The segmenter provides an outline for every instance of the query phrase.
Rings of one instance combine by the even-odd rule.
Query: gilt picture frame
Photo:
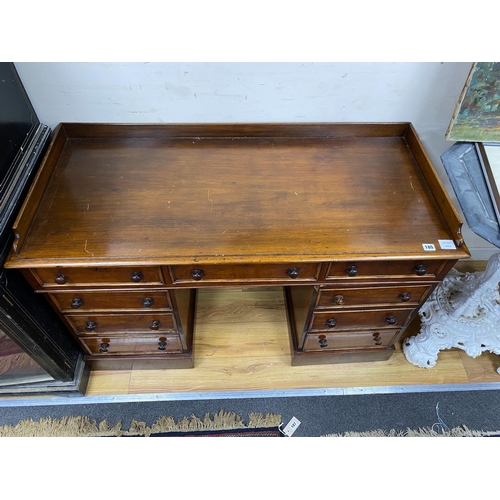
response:
[[[500,62],[476,62],[472,67],[462,92],[459,98],[449,126],[445,135],[446,139],[454,141],[487,142],[500,142]]]

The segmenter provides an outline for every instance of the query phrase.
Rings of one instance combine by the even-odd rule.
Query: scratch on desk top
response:
[[[210,189],[208,189],[207,196],[208,201],[210,201],[211,205],[211,214],[213,211],[213,201],[210,197]]]
[[[91,252],[87,250],[87,247],[88,241],[86,238],[85,243],[85,244],[84,248],[85,252],[89,254],[93,257],[94,257],[94,254]]]

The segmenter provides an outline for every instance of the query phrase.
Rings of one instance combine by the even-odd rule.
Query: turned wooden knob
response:
[[[65,284],[66,282],[66,277],[65,275],[61,273],[57,273],[57,274],[54,281],[58,284]]]
[[[94,331],[97,326],[97,322],[93,321],[88,321],[87,320],[85,329],[87,332],[91,332]]]
[[[162,351],[166,350],[166,348],[167,342],[165,341],[159,341],[158,344],[158,350]]]
[[[83,304],[83,300],[80,298],[76,297],[72,299],[71,304],[71,308],[76,309],[80,308]]]
[[[131,273],[131,281],[137,283],[142,281],[143,277],[143,273],[138,271]]]
[[[343,305],[344,303],[344,296],[340,294],[339,295],[335,295],[333,298],[334,303],[337,305]]]
[[[145,297],[142,302],[143,307],[148,308],[152,307],[152,306],[154,303],[154,299],[150,297]]]
[[[386,317],[386,322],[390,325],[395,325],[396,323],[396,318],[393,316],[390,316]]]
[[[354,277],[358,275],[358,271],[357,266],[353,265],[351,265],[346,269],[346,273],[347,273],[349,277]]]
[[[333,318],[331,318],[326,321],[326,325],[329,327],[335,327],[336,325],[336,320]]]
[[[204,271],[201,269],[196,269],[191,271],[192,278],[197,281],[201,280],[202,276],[204,275]]]
[[[158,330],[160,328],[160,324],[161,324],[159,320],[153,320],[151,323],[149,328],[152,330]]]
[[[295,267],[287,270],[287,274],[288,274],[290,278],[295,279],[299,277],[299,269]]]
[[[110,345],[109,343],[103,342],[100,346],[100,352],[104,353],[107,352]]]
[[[424,276],[427,272],[425,266],[422,264],[418,264],[420,265],[416,265],[413,269],[417,276]]]
[[[322,337],[319,337],[319,344],[321,348],[323,348],[327,347],[327,340],[324,336],[320,336]]]
[[[403,292],[398,296],[403,302],[407,302],[411,300],[411,294],[408,292]]]
[[[375,345],[381,345],[382,343],[382,339],[379,333],[377,332],[378,333],[374,333],[373,336],[375,343]]]

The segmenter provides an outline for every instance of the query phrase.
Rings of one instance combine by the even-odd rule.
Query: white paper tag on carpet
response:
[[[295,431],[299,426],[301,422],[295,417],[292,417],[291,419],[282,431],[282,433],[289,437],[291,437]]]

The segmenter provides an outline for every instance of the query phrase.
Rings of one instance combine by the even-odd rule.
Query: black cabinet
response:
[[[52,393],[72,395],[81,395],[85,393],[89,372],[80,349],[57,315],[42,297],[34,293],[19,271],[3,269],[3,264],[12,244],[13,236],[11,227],[47,147],[51,133],[50,128],[40,122],[12,63],[0,62],[0,395]]]

